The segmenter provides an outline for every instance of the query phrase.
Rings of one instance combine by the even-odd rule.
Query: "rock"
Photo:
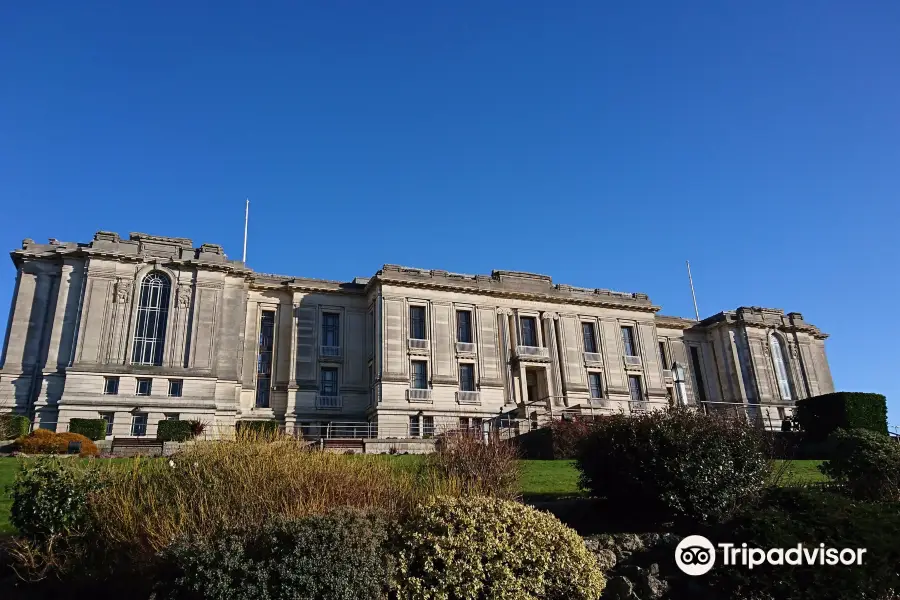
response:
[[[648,570],[649,574],[655,577],[658,577],[660,572],[659,564],[658,563],[654,563],[649,566]]]
[[[594,537],[588,537],[584,539],[585,545],[589,552],[593,553],[597,553],[601,548],[599,541]]]
[[[608,534],[601,534],[594,536],[593,535],[591,539],[595,540],[599,548],[615,549],[616,541],[612,535]]]
[[[669,589],[669,583],[651,575],[647,574],[637,582],[636,593],[641,600],[657,600],[663,597]]]
[[[609,580],[602,596],[603,600],[632,600],[634,586],[628,579],[618,576]]]
[[[636,565],[625,564],[627,565],[622,565],[616,570],[616,574],[625,577],[634,582],[640,581],[648,576],[646,570]]]
[[[659,544],[661,538],[660,534],[654,533],[649,533],[641,536],[642,542],[645,548],[652,548]]]
[[[616,537],[617,546],[625,551],[632,552],[643,549],[643,543],[638,535],[634,534],[621,534]]]
[[[613,569],[617,563],[617,559],[616,555],[612,550],[606,549],[601,549],[594,552],[597,558],[600,571],[607,572]]]

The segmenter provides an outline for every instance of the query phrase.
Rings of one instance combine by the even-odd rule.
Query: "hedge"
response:
[[[796,419],[812,441],[825,441],[836,429],[866,429],[882,434],[888,434],[886,397],[882,394],[855,392],[836,392],[800,400],[796,403],[797,407]]]
[[[237,433],[247,433],[265,436],[277,434],[280,428],[280,422],[271,418],[270,420],[256,420],[238,421],[235,427]]]
[[[0,417],[0,440],[6,440],[15,439],[28,434],[30,427],[30,421],[27,416],[12,414],[2,414]]]
[[[157,433],[157,439],[164,442],[168,441],[179,442],[187,441],[193,437],[191,421],[171,420],[162,420],[158,422]]]
[[[80,434],[94,441],[106,438],[107,422],[102,419],[88,419],[74,418],[70,420],[69,429],[70,432]]]

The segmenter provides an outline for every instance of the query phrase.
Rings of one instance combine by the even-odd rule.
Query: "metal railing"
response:
[[[641,356],[627,356],[627,354],[624,358],[624,364],[627,366],[638,366],[638,367],[642,365]]]
[[[520,346],[516,346],[516,354],[521,357],[526,357],[549,358],[549,350],[543,347],[519,345]]]
[[[432,402],[432,390],[430,389],[411,388],[407,390],[407,397],[410,402]]]
[[[325,357],[341,357],[341,346],[326,346],[322,345],[324,346],[320,346],[320,356]]]
[[[585,362],[595,364],[602,364],[602,354],[597,352],[586,352],[586,350],[583,354]]]
[[[457,403],[462,404],[477,405],[481,405],[480,392],[476,391],[456,391],[456,397]]]
[[[476,354],[476,344],[467,342],[456,342],[455,347],[457,353],[464,354]]]
[[[342,409],[342,396],[338,395],[322,395],[320,394],[316,396],[316,409]]]
[[[428,350],[430,346],[430,341],[427,339],[420,339],[408,338],[408,348],[411,350]]]

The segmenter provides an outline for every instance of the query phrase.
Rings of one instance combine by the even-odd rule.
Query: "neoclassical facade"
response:
[[[220,245],[194,245],[190,239],[132,233],[127,239],[102,230],[88,243],[26,241],[11,254],[17,275],[0,370],[0,408],[30,415],[37,426],[65,431],[71,418],[106,418],[109,436],[153,436],[160,419],[200,419],[212,427],[227,429],[242,420],[277,419],[289,430],[313,436],[423,437],[443,428],[532,421],[567,412],[637,411],[677,402],[743,410],[777,428],[796,399],[834,391],[823,342],[827,336],[795,312],[746,306],[699,321],[662,315],[646,295],[556,284],[546,275],[507,271],[470,275],[386,265],[373,276],[342,282],[258,273],[226,257]]]

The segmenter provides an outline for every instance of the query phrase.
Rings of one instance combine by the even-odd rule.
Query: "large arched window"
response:
[[[137,314],[132,363],[136,364],[149,365],[162,365],[165,338],[171,286],[170,279],[164,273],[153,271],[145,276],[141,284],[138,310]]]
[[[782,400],[787,401],[792,399],[789,370],[785,355],[784,349],[778,337],[774,334],[770,334],[770,341],[772,352],[772,358]]]

